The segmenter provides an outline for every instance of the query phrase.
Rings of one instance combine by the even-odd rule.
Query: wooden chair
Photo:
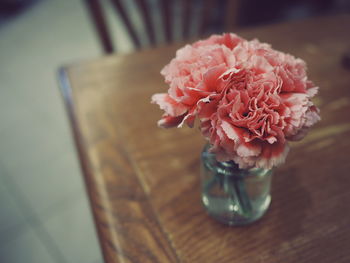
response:
[[[163,33],[166,44],[174,41],[174,29],[175,25],[174,20],[174,10],[175,4],[181,10],[180,15],[181,22],[182,40],[198,38],[211,33],[217,33],[225,31],[231,31],[236,25],[237,18],[238,0],[155,0],[156,9],[151,9],[149,0],[103,0],[109,1],[122,20],[131,39],[136,49],[144,48],[145,44],[139,39],[143,38],[137,32],[130,15],[125,7],[125,1],[134,1],[144,27],[144,33],[148,39],[148,46],[156,46],[159,42],[156,37],[156,34]],[[112,53],[117,50],[113,45],[104,10],[102,0],[85,0],[94,25],[105,53]],[[153,12],[160,12],[162,18],[163,28],[163,32],[155,31],[154,23],[152,19]],[[194,22],[195,17],[197,20],[197,28],[193,34],[189,31]]]

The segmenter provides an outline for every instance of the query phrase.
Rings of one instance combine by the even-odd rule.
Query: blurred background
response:
[[[87,59],[98,57],[113,52],[119,54],[133,52],[137,49],[148,48],[154,45],[163,45],[169,42],[178,42],[229,29],[233,31],[260,25],[284,22],[316,16],[350,12],[350,1],[346,0],[219,0],[215,1],[201,0],[184,0],[180,1],[152,0],[147,1],[129,0],[120,1],[106,0],[0,0],[0,187],[0,263],[24,262],[29,263],[71,262],[98,263],[103,262],[97,239],[95,230],[63,102],[60,93],[57,72],[61,66]],[[148,25],[145,21],[145,10],[150,12],[150,16],[154,23],[154,36],[150,38]],[[198,18],[196,23],[189,24],[185,14],[190,14],[189,18]],[[171,36],[165,31],[171,20]],[[204,10],[208,3],[210,9]],[[165,11],[167,19],[162,16]],[[148,8],[142,5],[147,2]]]

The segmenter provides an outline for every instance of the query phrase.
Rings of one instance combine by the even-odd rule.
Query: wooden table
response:
[[[327,262],[331,263],[350,262],[350,70],[341,65],[342,55],[350,49],[350,15],[342,15],[252,29],[238,33],[249,39],[255,37],[272,44],[274,48],[289,52],[306,60],[309,67],[309,75],[322,89],[316,102],[321,108],[322,120],[302,142],[294,144],[285,164],[276,170],[273,182],[272,204],[267,214],[257,223],[244,227],[226,227],[208,217],[201,206],[199,182],[199,154],[204,142],[198,130],[188,128],[164,130],[157,127],[155,122],[161,117],[161,112],[156,105],[150,105],[150,98],[153,93],[167,90],[159,71],[174,55],[178,45],[148,50],[128,55],[111,56],[72,65],[61,70],[62,89],[70,117],[102,250],[106,262],[183,262],[218,263],[225,262],[250,263]]]

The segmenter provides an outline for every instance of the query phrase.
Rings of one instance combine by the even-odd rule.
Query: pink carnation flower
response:
[[[243,39],[234,34],[225,34],[221,36],[215,35],[206,40],[196,42],[192,45],[187,45],[177,51],[176,56],[161,72],[169,86],[168,93],[156,94],[152,95],[152,102],[158,104],[165,112],[158,125],[162,127],[180,127],[185,123],[192,127],[197,116],[200,121],[200,126],[202,133],[209,141],[211,145],[210,151],[214,152],[218,161],[227,161],[232,160],[238,164],[241,169],[255,167],[269,169],[283,162],[288,152],[287,140],[298,140],[304,137],[309,127],[320,120],[319,112],[310,99],[316,95],[318,89],[311,81],[307,79],[305,62],[288,54],[274,50],[267,44],[261,43],[257,40],[249,41]]]

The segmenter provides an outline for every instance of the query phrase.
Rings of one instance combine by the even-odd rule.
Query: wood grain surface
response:
[[[208,217],[201,206],[199,180],[199,155],[204,142],[198,130],[188,128],[164,130],[155,126],[162,113],[157,106],[149,104],[152,93],[168,90],[158,71],[175,55],[175,51],[180,45],[169,46],[122,56],[110,56],[69,66],[61,70],[62,89],[70,117],[103,253],[106,262],[183,262],[286,263],[327,262],[350,263],[350,71],[341,65],[342,57],[350,49],[350,15],[342,15],[252,29],[237,33],[249,39],[256,38],[271,43],[274,48],[291,53],[307,61],[310,77],[320,88],[320,94],[315,102],[321,109],[322,121],[318,123],[304,140],[294,144],[285,164],[276,169],[272,187],[272,202],[269,212],[259,221],[246,227],[226,227]]]

